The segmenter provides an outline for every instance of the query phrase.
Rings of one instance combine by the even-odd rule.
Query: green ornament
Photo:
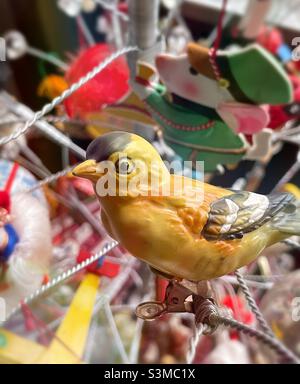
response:
[[[242,136],[236,134],[224,123],[213,109],[202,106],[192,102],[185,101],[185,105],[180,105],[174,102],[170,102],[165,96],[166,91],[165,87],[160,86],[153,89],[153,93],[144,100],[145,103],[152,116],[163,129],[165,140],[172,149],[185,161],[204,161],[204,169],[207,173],[215,171],[218,165],[223,164],[234,164],[239,162],[243,157],[247,150],[247,146],[244,141]]]

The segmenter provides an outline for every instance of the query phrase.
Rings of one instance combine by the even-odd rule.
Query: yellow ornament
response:
[[[44,97],[50,99],[48,100],[52,100],[55,98],[59,96],[68,88],[68,84],[65,79],[61,76],[52,74],[45,77],[40,84],[37,91],[39,97]]]

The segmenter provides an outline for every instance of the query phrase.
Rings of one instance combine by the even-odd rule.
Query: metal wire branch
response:
[[[88,259],[79,264],[76,265],[72,268],[58,276],[54,278],[48,283],[37,290],[26,298],[23,299],[21,303],[10,312],[7,317],[5,322],[9,321],[12,316],[18,312],[21,308],[23,303],[27,305],[33,302],[38,299],[42,296],[48,293],[53,289],[73,276],[85,269],[96,261],[100,259],[113,249],[119,245],[116,241],[112,241],[112,242],[104,246],[102,250]]]
[[[0,139],[0,146],[8,143],[16,139],[27,132],[36,122],[42,118],[75,92],[101,72],[110,64],[118,58],[123,55],[137,50],[137,47],[126,47],[121,49],[114,53],[97,66],[91,71],[84,76],[77,82],[73,84],[70,88],[63,92],[60,96],[56,98],[50,103],[45,105],[40,111],[36,112],[31,120],[27,121],[25,125],[11,134]]]
[[[260,331],[239,322],[233,319],[222,316],[218,316],[214,319],[219,324],[223,324],[223,325],[237,330],[251,337],[253,337],[262,342],[268,346],[280,355],[283,359],[286,362],[294,364],[300,364],[300,359],[296,356],[288,349],[280,343],[277,339],[270,336],[262,331]]]
[[[251,293],[242,275],[239,271],[235,271],[235,275],[244,294],[250,308],[256,317],[260,326],[264,332],[268,334],[270,337],[274,337],[274,335],[272,331],[268,325],[251,294]]]

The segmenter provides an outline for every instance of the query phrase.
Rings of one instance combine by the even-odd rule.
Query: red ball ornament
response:
[[[291,115],[287,113],[285,109],[285,105],[276,105],[274,106],[270,106],[269,110],[270,118],[270,122],[268,126],[268,127],[273,129],[277,129],[279,128],[290,120],[297,118],[299,118],[299,112],[295,115]],[[289,105],[293,105],[295,103],[300,103],[300,78],[296,76],[290,75],[289,76],[289,77],[293,87],[293,102]]]
[[[284,45],[284,40],[282,34],[280,30],[276,28],[272,28],[264,26],[261,30],[257,38],[257,42],[270,52],[275,55],[277,54],[278,50],[283,43]]]
[[[233,318],[247,325],[252,325],[255,321],[255,317],[253,313],[248,309],[246,303],[238,296],[233,297],[229,295],[227,295],[223,298],[222,303],[223,305],[228,308],[232,311]],[[238,339],[239,335],[237,331],[233,331],[229,334],[231,335],[231,339]]]
[[[120,57],[109,65],[101,72],[72,95],[65,101],[65,105],[68,115],[72,118],[83,118],[89,113],[100,111],[104,106],[113,104],[117,102],[126,95],[129,90],[128,79],[129,81],[129,70],[126,61],[124,57]],[[106,44],[97,44],[78,54],[79,55],[71,65],[65,76],[69,85],[72,85],[111,55],[114,51]]]
[[[290,118],[287,114],[284,109],[284,106],[280,105],[275,105],[277,106],[270,106],[269,113],[270,117],[270,121],[268,127],[268,128],[277,129],[281,128],[282,126],[290,120]]]
[[[294,94],[294,102],[300,102],[300,77],[293,75],[291,75],[289,76],[293,86]]]

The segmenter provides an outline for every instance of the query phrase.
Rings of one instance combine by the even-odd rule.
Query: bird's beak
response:
[[[97,182],[101,176],[102,175],[97,172],[97,162],[94,160],[87,160],[81,164],[76,167],[72,172],[74,176],[84,178],[89,180],[93,182]]]

